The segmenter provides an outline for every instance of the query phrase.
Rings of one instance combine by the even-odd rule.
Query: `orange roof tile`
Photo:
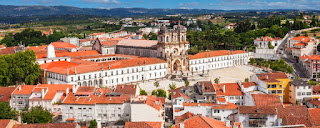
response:
[[[259,79],[264,81],[267,82],[280,82],[276,79],[288,79],[287,75],[283,72],[274,72],[272,73],[266,73],[256,74]]]
[[[292,40],[297,40],[301,41],[308,42],[310,41],[310,37],[300,36],[296,37],[290,39]]]
[[[192,117],[188,119],[187,119],[179,124],[176,125],[171,128],[180,128],[180,126],[183,122],[184,125],[184,128],[195,128],[201,126],[201,128],[228,128],[224,122],[216,120],[215,119],[201,116],[194,116],[196,117]]]
[[[147,96],[146,104],[150,106],[159,111],[162,107],[164,103],[165,99],[164,97],[158,97],[151,95],[149,96]]]
[[[63,102],[63,104],[84,104],[88,105],[101,104],[122,104],[126,101],[129,101],[130,99],[130,98],[122,96],[118,97],[113,97],[102,95],[91,95],[87,97],[78,97],[71,93],[69,93],[69,94]]]
[[[36,86],[38,87],[36,88],[45,88],[49,89],[47,90],[45,95],[43,99],[44,100],[51,100],[55,97],[57,92],[60,91],[61,91],[65,94],[63,95],[66,95],[66,89],[68,88],[70,93],[71,91],[72,93],[72,86],[74,85],[64,84],[40,84]]]
[[[17,124],[12,127],[14,128],[75,128],[77,127],[77,123],[45,123],[43,124]]]
[[[104,40],[99,42],[104,46],[114,46],[118,44],[118,41],[116,40]]]
[[[162,122],[125,122],[125,128],[162,128]]]
[[[200,81],[198,82],[202,87],[202,91],[205,92],[215,92],[215,90],[211,81]]]
[[[32,90],[37,86],[35,85],[19,85],[12,93],[12,94],[19,95],[31,95],[32,94]]]
[[[252,94],[252,96],[256,106],[258,107],[263,106],[270,106],[277,107],[282,106],[280,99],[278,95],[266,94]]]
[[[180,97],[182,97],[188,99],[192,99],[186,95],[182,93],[180,93],[180,90],[184,87],[180,87],[178,88],[177,88],[171,91],[171,98],[174,99]]]
[[[16,88],[17,87],[0,87],[0,102],[10,102],[11,94]]]
[[[312,87],[313,95],[317,95],[320,94],[320,85],[317,85]]]
[[[304,55],[298,58],[302,59],[300,60],[305,60],[309,58],[309,56],[308,55]],[[320,60],[320,57],[319,58]]]
[[[275,114],[273,115],[277,114],[276,109],[275,107],[267,106],[259,106],[261,107],[253,106],[239,106],[239,113],[242,114],[270,114],[268,115]]]
[[[52,45],[56,48],[63,48],[67,49],[78,48],[78,47],[70,43],[62,42],[52,42],[51,45]]]
[[[308,110],[310,117],[310,121],[313,126],[320,126],[320,108],[309,108]]]
[[[186,113],[180,116],[175,116],[175,124],[179,124],[181,122],[194,116],[196,116],[196,115],[190,112],[186,112]]]
[[[283,38],[277,37],[273,38],[268,36],[264,36],[266,37],[255,39],[258,41],[269,41],[280,40]]]
[[[86,51],[70,52],[58,52],[54,53],[56,54],[56,57],[78,57],[91,56],[100,55],[100,53],[98,51],[94,50],[89,50],[91,51]],[[37,58],[39,59],[40,58],[45,58],[47,57],[47,53],[40,53],[42,54],[37,54]]]
[[[5,47],[4,45],[0,45],[0,49],[2,48],[6,48]]]
[[[257,84],[254,82],[242,82],[242,84],[244,88],[248,88],[252,86],[256,86]]]
[[[120,93],[128,95],[135,95],[136,94],[137,86],[138,85],[117,85],[115,91],[113,92]]]
[[[191,59],[195,59],[206,58],[218,56],[228,55],[235,54],[248,53],[241,50],[232,51],[226,50],[215,50],[217,51],[202,52],[198,53],[194,55],[189,55],[190,60]]]
[[[0,119],[0,128],[7,128],[8,124],[10,123],[10,119]]]
[[[237,105],[236,105],[232,103],[228,103],[226,104],[219,104],[215,106],[212,107],[212,109],[221,109],[219,110],[226,109],[224,110],[229,109],[227,110],[233,109],[231,110],[237,109]]]
[[[183,103],[183,106],[215,106],[218,104],[212,103]]]
[[[240,86],[236,83],[221,83],[217,84],[214,84],[214,87],[216,91],[216,95],[219,96],[238,96],[243,95],[243,91],[242,93]],[[223,87],[225,84],[225,92],[223,92]]]
[[[93,93],[95,89],[95,87],[87,87],[81,86],[83,87],[78,87],[77,91],[76,91],[75,95],[89,95]]]
[[[226,102],[226,99],[224,98],[217,98],[216,100],[220,102]]]

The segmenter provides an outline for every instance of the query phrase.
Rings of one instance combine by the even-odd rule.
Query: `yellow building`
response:
[[[289,88],[288,84],[290,81],[290,80],[284,72],[275,72],[271,73],[267,73],[255,74],[250,77],[250,80],[257,83],[258,85],[258,89],[263,92],[267,94],[274,94],[279,95],[280,98],[282,102],[289,102]]]

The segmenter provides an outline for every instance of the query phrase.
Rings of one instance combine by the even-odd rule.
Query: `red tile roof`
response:
[[[202,91],[205,92],[215,92],[215,90],[211,81],[200,81],[198,82],[202,87]]]
[[[243,51],[243,50],[232,51],[226,50],[215,50],[217,51],[202,52],[198,53],[194,55],[189,55],[190,60],[191,59],[195,59],[206,58],[218,56],[228,55],[235,54],[248,53]]]
[[[57,50],[54,51],[56,51],[55,55],[57,56],[55,57],[78,57],[91,56],[100,55],[100,53],[98,51],[94,50],[86,51],[70,52],[57,52]],[[38,59],[42,58],[46,58],[47,57],[47,53],[38,53],[40,54],[36,54]]]
[[[129,95],[133,95],[133,97],[136,93],[137,87],[137,85],[117,85],[115,91],[116,93],[120,93]]]
[[[174,99],[180,97],[187,98],[185,99],[189,99],[191,98],[186,95],[182,93],[180,93],[180,90],[184,87],[180,87],[178,88],[177,88],[171,91],[171,98]]]
[[[256,74],[260,80],[267,82],[281,82],[276,79],[288,79],[287,75],[283,72],[275,72],[271,73],[266,73]]]
[[[76,91],[75,95],[89,95],[93,93],[95,89],[95,87],[87,87],[81,86],[83,87],[78,87],[77,91]]]
[[[99,42],[102,44],[100,45],[107,46],[114,46],[118,44],[118,41],[116,40],[103,40]]]
[[[162,128],[162,122],[125,122],[125,128]]]
[[[195,128],[201,126],[201,128],[228,128],[225,124],[224,122],[216,120],[215,119],[201,116],[194,116],[196,117],[192,117],[188,119],[187,119],[179,124],[178,124],[174,126],[171,127],[174,128],[180,128],[181,123],[185,124],[184,125],[184,128]]]
[[[313,100],[306,101],[314,105],[319,106],[320,104],[320,100],[316,99],[311,99]]]
[[[309,119],[308,121],[309,116],[308,114],[308,110],[306,106],[286,106],[284,107],[277,107],[278,114],[278,118],[281,118],[285,120],[284,124],[288,125],[292,125],[303,124],[307,126],[311,126],[310,123]]]
[[[242,84],[244,88],[247,88],[258,85],[254,82],[242,82]]]
[[[52,42],[51,45],[52,45],[56,48],[62,48],[67,49],[78,48],[78,47],[70,43],[62,42]]]
[[[267,106],[259,106],[261,107],[253,106],[239,106],[239,113],[242,114],[264,114],[273,115],[277,114],[275,107]]]
[[[277,37],[274,38],[267,36],[264,37],[256,39],[258,41],[269,41],[280,40],[283,38]]]
[[[61,91],[65,94],[63,95],[66,95],[66,90],[68,87],[70,94],[72,91],[72,86],[74,85],[62,84],[41,84],[37,85],[37,88],[47,88],[48,90],[45,94],[45,98],[44,96],[43,100],[51,100],[55,97],[57,92],[60,91]]]
[[[11,93],[16,95],[18,94],[19,95],[31,95],[34,88],[35,87],[37,86],[35,85],[20,85]],[[21,88],[22,89],[19,88],[20,86]]]
[[[252,96],[256,106],[260,107],[265,106],[270,106],[277,107],[282,106],[281,101],[278,95],[266,94],[252,94]]]
[[[313,126],[320,126],[320,108],[310,108],[308,109],[310,117],[310,121]]]
[[[130,100],[130,98],[126,97],[121,95],[120,97],[116,97],[106,96],[104,94],[100,95],[91,95],[87,97],[78,97],[71,93],[69,93],[69,94],[63,102],[63,104],[83,104],[87,105],[102,104],[123,104],[125,102]]]
[[[228,110],[233,109],[231,110],[237,109],[237,105],[236,105],[232,103],[228,103],[226,104],[219,104],[215,106],[212,107],[212,109],[216,109],[223,110],[221,109]]]
[[[310,41],[310,37],[300,36],[296,37],[290,39],[292,40],[298,40],[306,42],[309,42]]]
[[[180,116],[175,116],[175,124],[179,124],[179,123],[184,121],[185,120],[190,118],[194,116],[196,116],[196,115],[190,112],[186,112],[186,113]]]
[[[7,128],[8,124],[10,123],[10,119],[0,119],[0,128]]]
[[[151,95],[152,96],[147,96],[146,104],[150,106],[159,111],[159,110],[163,108],[163,105],[165,101],[165,98],[163,97],[158,97]]]
[[[226,99],[224,98],[216,98],[216,100],[223,103],[224,102],[226,102]]]
[[[16,88],[17,87],[0,87],[0,102],[10,102],[11,94]]]
[[[317,85],[312,87],[313,95],[319,95],[320,93],[320,85]]]
[[[17,124],[12,127],[14,128],[75,128],[77,127],[77,123],[48,123],[46,124]]]
[[[0,49],[2,48],[6,48],[5,47],[4,45],[0,45]]]
[[[243,95],[243,91],[242,93],[240,86],[236,83],[222,83],[218,84],[214,84],[214,87],[216,91],[216,95],[219,96],[239,96]],[[225,92],[223,92],[223,85],[225,85]]]

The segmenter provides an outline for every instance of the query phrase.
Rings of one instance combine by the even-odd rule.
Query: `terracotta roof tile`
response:
[[[307,101],[307,102],[312,104],[318,106],[320,105],[320,100],[316,99],[314,99]]]
[[[78,48],[78,47],[70,43],[62,42],[52,42],[51,45],[52,45],[56,48],[63,48],[67,49]]]
[[[275,72],[271,73],[266,73],[256,74],[259,79],[266,82],[280,82],[276,79],[288,79],[287,75],[283,72]]]
[[[36,86],[38,87],[36,88],[47,88],[48,90],[47,92],[46,90],[45,97],[42,99],[47,100],[51,100],[55,97],[57,92],[60,91],[62,91],[65,96],[66,94],[66,89],[68,88],[70,93],[71,91],[72,93],[72,86],[74,85],[64,84],[40,84]]]
[[[277,37],[274,38],[267,36],[264,37],[256,39],[258,41],[269,41],[280,40],[283,38]]]
[[[125,128],[162,128],[162,122],[125,122]]]
[[[93,93],[95,89],[95,87],[87,87],[81,86],[83,87],[78,87],[77,91],[76,91],[75,95],[89,95]]]
[[[11,93],[17,88],[15,87],[0,87],[0,102],[10,102],[11,97]]]
[[[150,106],[159,111],[159,110],[163,108],[163,106],[165,98],[163,97],[158,97],[151,95],[152,96],[147,96],[146,104]]]
[[[237,109],[237,105],[236,105],[232,103],[228,103],[226,104],[219,104],[215,106],[212,107],[212,109],[216,109],[223,110],[221,109],[228,110],[233,109],[231,110]]]
[[[291,38],[291,40],[297,40],[307,42],[309,42],[311,38],[309,37],[302,36],[298,36],[298,37]]]
[[[263,106],[270,106],[277,107],[282,106],[281,101],[278,95],[266,94],[252,94],[252,96],[256,106],[260,107]]]
[[[76,57],[93,56],[100,55],[100,53],[98,51],[94,50],[86,51],[70,52],[57,52],[57,49],[55,54],[57,58],[58,57]],[[37,54],[37,58],[39,59],[40,58],[45,58],[47,57],[47,53],[40,53],[42,54]]]
[[[234,51],[224,50],[215,50],[217,51],[202,52],[198,53],[194,55],[189,55],[189,58],[192,59],[208,58],[210,57],[221,56],[226,55],[246,53],[247,52],[245,52],[241,50]]]
[[[222,83],[218,84],[214,84],[214,87],[216,91],[216,95],[219,96],[238,96],[243,95],[243,91],[242,93],[240,86],[236,83]],[[223,92],[223,87],[225,84],[225,92]]]
[[[48,123],[46,124],[17,124],[12,127],[14,128],[75,128],[77,127],[77,123]]]
[[[196,117],[192,117],[188,119],[187,119],[179,124],[176,125],[171,128],[180,128],[180,124],[184,123],[184,128],[195,128],[201,126],[201,128],[228,128],[225,124],[224,122],[216,120],[215,119],[201,116],[194,116]]]
[[[202,91],[205,92],[215,92],[215,87],[214,89],[213,85],[211,81],[200,81],[198,82],[202,87]]]
[[[187,98],[185,99],[189,99],[191,98],[186,95],[182,93],[180,93],[180,90],[184,87],[180,87],[178,88],[177,88],[171,91],[171,98],[174,99],[180,97]]]
[[[7,128],[8,124],[10,123],[10,119],[0,119],[0,128]]]
[[[320,108],[310,108],[308,109],[310,117],[310,121],[313,126],[320,126]]]
[[[242,82],[242,84],[244,88],[248,88],[252,86],[256,86],[257,84],[254,82]]]
[[[320,94],[320,85],[317,85],[312,87],[313,95],[317,95]]]
[[[20,85],[11,93],[17,95],[17,94],[21,95],[25,95],[23,94],[27,95],[31,95],[33,90],[36,86],[37,85]]]
[[[194,116],[196,116],[196,115],[190,112],[186,112],[186,113],[180,116],[175,116],[175,124],[179,124],[179,123],[184,121],[185,120],[190,118]]]
[[[133,95],[133,97],[136,93],[137,87],[137,85],[117,85],[115,91],[116,93],[120,93],[129,95]]]

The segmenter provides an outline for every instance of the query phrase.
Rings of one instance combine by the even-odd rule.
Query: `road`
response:
[[[291,57],[288,57],[291,55],[289,55],[285,52],[283,52],[283,54],[278,55],[288,63],[288,64],[293,66],[294,70],[295,76],[299,76],[301,78],[308,78],[308,77],[305,73],[305,72],[299,64],[297,63],[295,58]],[[288,38],[285,38],[283,43],[279,46],[279,50],[285,50],[285,45],[288,40],[288,39],[294,37],[297,33],[298,35],[299,31],[289,31],[288,36]],[[286,55],[283,55],[284,54]]]

